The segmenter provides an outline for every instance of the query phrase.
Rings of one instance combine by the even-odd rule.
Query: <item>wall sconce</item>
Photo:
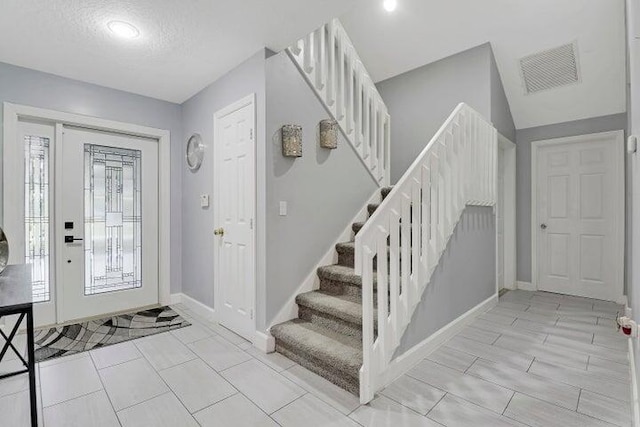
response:
[[[332,149],[336,149],[338,140],[337,131],[338,123],[334,120],[329,119],[325,119],[320,122],[320,146],[323,148]]]
[[[282,145],[283,155],[286,157],[302,157],[302,126],[296,125],[283,125],[281,129]]]

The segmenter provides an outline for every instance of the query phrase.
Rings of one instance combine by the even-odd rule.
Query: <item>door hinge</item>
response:
[[[254,230],[253,229],[253,218],[251,218],[250,221],[250,229]]]
[[[250,317],[252,321],[254,317],[254,311],[252,308],[250,311]]]
[[[250,139],[253,140],[253,128],[251,128],[250,131]]]

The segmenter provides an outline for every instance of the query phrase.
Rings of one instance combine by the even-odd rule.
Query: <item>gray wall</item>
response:
[[[296,290],[354,216],[376,189],[376,185],[346,140],[340,137],[338,149],[333,150],[321,149],[317,141],[317,127],[320,120],[329,117],[326,112],[289,57],[284,52],[267,59],[266,99],[267,107],[266,137],[267,141],[267,237],[266,314],[265,318],[258,317],[258,328],[264,329]],[[286,158],[282,156],[279,129],[286,123],[303,125],[303,156],[299,158]],[[288,201],[288,216],[279,216],[279,201]]]
[[[491,80],[489,63],[490,47],[487,43],[441,60],[404,73],[378,83],[377,87],[389,111],[391,118],[391,183],[397,182],[457,105],[461,102],[465,102],[489,119],[491,114],[490,84]]]
[[[500,133],[511,140],[515,141],[515,128],[508,103],[490,44],[486,43],[481,45],[377,83],[377,87],[388,108],[392,119],[391,134],[391,181],[396,183],[399,179],[430,140],[453,110],[461,102],[465,102],[493,123]]]
[[[77,114],[85,115],[169,130],[171,134],[171,242],[171,293],[180,292],[181,286],[181,236],[182,212],[181,208],[182,168],[183,161],[182,146],[181,114],[179,105],[91,84],[81,82],[3,63],[0,63],[0,103],[7,102]],[[0,128],[3,123],[0,117]]]
[[[491,51],[490,60],[491,98],[491,115],[490,120],[498,131],[506,138],[515,143],[516,137],[516,131],[511,112],[503,85],[502,80],[497,67],[493,53]]]
[[[531,282],[532,278],[531,253],[531,142],[535,141],[616,130],[626,130],[627,124],[626,113],[562,123],[545,126],[517,130],[516,139],[516,172],[517,176],[516,191],[517,265],[517,281]]]
[[[491,207],[467,206],[443,255],[430,283],[427,287],[396,352],[397,357],[421,342],[446,325],[496,293],[495,218]]]
[[[259,204],[264,194],[264,158],[265,72],[265,50],[261,50],[250,58],[182,104],[182,142],[195,132],[201,134],[206,148],[202,165],[198,171],[193,173],[184,165],[182,178],[183,182],[182,207],[184,220],[182,224],[183,243],[181,256],[183,268],[182,287],[183,293],[210,307],[214,305],[213,273],[214,275],[213,238],[214,221],[212,208],[217,195],[213,190],[213,120],[215,112],[253,93],[256,93],[257,120],[256,137],[256,157]],[[210,208],[201,208],[199,198],[201,194],[210,194]],[[255,229],[260,230],[264,229],[262,216],[257,216]],[[258,234],[257,245],[263,244],[263,235]],[[258,260],[258,270],[263,267],[262,260]],[[182,162],[184,157],[181,150],[179,157]]]

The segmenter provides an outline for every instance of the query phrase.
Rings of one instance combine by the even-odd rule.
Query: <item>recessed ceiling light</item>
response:
[[[397,6],[397,0],[384,0],[383,5],[384,9],[389,12],[391,12],[395,10]]]
[[[133,25],[126,22],[120,21],[110,21],[107,25],[110,31],[119,37],[128,39],[132,39],[137,37],[140,35],[140,31]]]

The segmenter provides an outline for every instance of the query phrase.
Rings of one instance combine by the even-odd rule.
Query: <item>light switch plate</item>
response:
[[[287,214],[287,202],[285,201],[280,201],[279,206],[279,215],[282,216],[286,216]]]
[[[204,207],[209,207],[209,195],[207,194],[203,194],[201,195],[200,196],[200,203],[201,207],[206,208]]]

